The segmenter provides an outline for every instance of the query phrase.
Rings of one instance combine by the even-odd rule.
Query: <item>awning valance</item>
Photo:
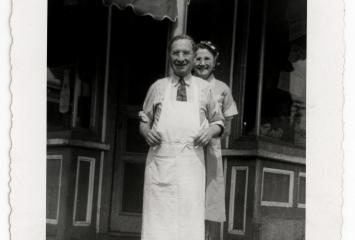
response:
[[[124,9],[127,7],[131,7],[136,14],[144,16],[147,15],[152,17],[157,20],[162,20],[166,18],[174,22],[177,20],[177,0],[103,0],[105,5],[114,5],[120,9]]]

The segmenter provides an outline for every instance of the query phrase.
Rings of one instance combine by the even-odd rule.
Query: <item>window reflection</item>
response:
[[[265,46],[265,61],[261,116],[260,135],[266,137],[301,146],[305,146],[306,118],[305,106],[306,104],[306,25],[305,4],[302,4],[303,0],[288,0],[278,4],[272,4],[269,9],[267,18]]]
[[[72,99],[73,85],[74,79],[71,68],[67,66],[61,66],[59,67],[55,67],[47,68],[47,121],[49,130],[58,129],[66,129],[70,128],[70,123],[72,107]]]

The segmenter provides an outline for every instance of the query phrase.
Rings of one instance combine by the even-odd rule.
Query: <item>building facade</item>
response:
[[[223,152],[226,187],[227,221],[222,224],[217,239],[274,240],[304,240],[305,226],[306,136],[306,0],[179,0],[168,2],[176,4],[177,19],[157,19],[152,13],[147,16],[130,5],[126,8],[118,8],[119,4],[104,3],[100,0],[48,0],[48,16],[47,129],[47,239],[72,240],[90,239],[111,240],[140,239],[145,158],[148,148],[138,129],[138,114],[149,86],[157,79],[166,75],[168,71],[166,46],[169,39],[178,33],[187,33],[197,41],[210,40],[220,48],[220,57],[216,77],[230,86],[240,114],[233,119],[231,136],[223,142]],[[123,4],[130,2],[117,0]]]

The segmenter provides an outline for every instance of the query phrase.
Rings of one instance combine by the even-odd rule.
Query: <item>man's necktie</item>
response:
[[[179,85],[177,91],[177,99],[175,100],[180,101],[187,101],[186,88],[186,84],[183,78],[181,77],[179,80]]]

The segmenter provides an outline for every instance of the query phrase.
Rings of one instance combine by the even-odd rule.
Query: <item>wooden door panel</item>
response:
[[[148,147],[143,138],[139,135],[138,124],[139,124],[137,111],[131,110],[135,108],[130,108],[131,111],[127,111],[127,105],[125,109],[120,111],[120,117],[122,122],[123,122],[118,130],[118,139],[116,140],[121,142],[116,145],[116,151],[113,187],[114,185],[111,212],[111,229],[115,231],[131,233],[140,233],[141,229],[141,220],[143,197],[144,172],[146,155],[148,150]]]
[[[112,216],[111,227],[112,230],[117,231],[124,233],[140,233],[141,231],[141,223],[142,225],[141,215],[129,214],[118,214]]]

